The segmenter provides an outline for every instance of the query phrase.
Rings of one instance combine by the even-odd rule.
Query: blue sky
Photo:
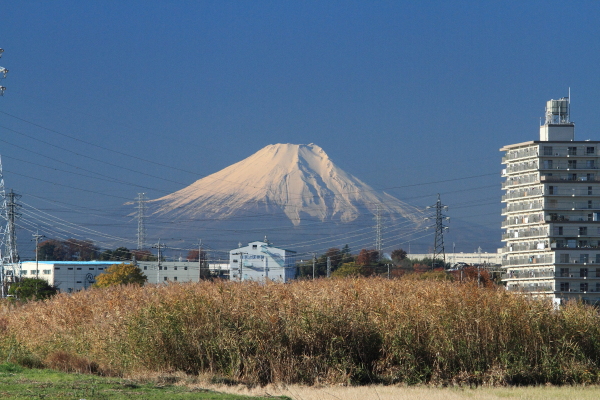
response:
[[[546,100],[566,96],[570,86],[577,140],[600,139],[594,119],[600,106],[600,1],[535,1],[329,2],[229,1],[134,2],[33,1],[5,3],[0,8],[0,47],[6,49],[0,63],[11,71],[1,84],[8,88],[0,101],[0,146],[6,187],[19,193],[30,223],[19,234],[28,238],[33,228],[34,215],[27,207],[74,223],[80,216],[98,213],[109,223],[126,224],[111,212],[143,190],[151,199],[178,189],[246,157],[271,143],[317,143],[345,171],[418,207],[433,204],[440,192],[452,218],[497,229],[497,237],[482,238],[481,243],[457,243],[457,251],[472,251],[479,245],[492,252],[500,236],[500,146],[536,139]],[[88,229],[104,230],[100,224]]]

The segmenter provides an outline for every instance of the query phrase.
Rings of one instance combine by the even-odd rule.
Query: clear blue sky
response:
[[[433,204],[439,191],[453,218],[497,229],[497,237],[482,238],[481,243],[457,243],[457,251],[472,251],[479,245],[492,252],[500,237],[500,146],[536,139],[545,101],[572,93],[572,118],[576,124],[576,139],[600,139],[595,119],[600,108],[600,1],[533,1],[331,2],[128,1],[4,2],[0,7],[0,47],[6,49],[0,63],[11,71],[1,83],[8,88],[0,101],[0,145],[6,186],[21,194],[27,229],[33,229],[34,212],[76,222],[81,215],[98,214],[108,224],[126,224],[113,211],[143,190],[152,199],[181,188],[246,157],[271,143],[317,143],[345,171],[418,207]],[[104,225],[86,226],[102,233]],[[30,232],[23,229],[19,235],[29,238]]]

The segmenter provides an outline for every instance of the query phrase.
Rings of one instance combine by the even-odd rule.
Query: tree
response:
[[[187,260],[191,262],[198,262],[199,260],[199,254],[202,262],[205,262],[207,259],[207,255],[205,251],[200,252],[198,249],[194,249],[189,251],[186,257]]]
[[[362,249],[359,254],[356,260],[357,264],[362,266],[377,265],[378,263],[379,254],[377,250],[372,249],[366,250],[368,249]]]
[[[332,273],[332,277],[340,277],[361,276],[367,276],[371,274],[371,271],[367,268],[361,265],[357,265],[356,263],[351,262],[349,263],[345,263],[341,265]]]
[[[407,252],[400,248],[401,249],[396,249],[392,251],[391,255],[392,261],[398,263],[406,258],[407,254]]]
[[[135,259],[139,261],[157,261],[157,256],[153,255],[149,250],[132,250],[131,252]]]
[[[22,278],[19,282],[13,283],[8,290],[8,294],[14,296],[20,300],[41,300],[49,298],[58,293],[58,289],[50,284],[45,280],[40,278]]]
[[[147,277],[142,272],[140,268],[133,264],[126,264],[125,263],[112,265],[107,268],[105,272],[97,276],[94,287],[102,288],[116,285],[127,284],[136,284],[142,286],[147,281]]]

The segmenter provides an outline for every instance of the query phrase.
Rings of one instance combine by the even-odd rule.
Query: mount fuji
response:
[[[390,220],[406,219],[418,225],[423,220],[421,212],[416,208],[407,204],[388,194],[379,192],[360,180],[336,166],[322,148],[314,144],[273,144],[265,147],[249,157],[173,193],[149,202],[148,207],[154,216],[163,217],[171,221],[201,221],[224,222],[244,216],[253,216],[264,221],[272,217],[288,220],[294,228],[308,221],[333,222],[341,225],[354,221],[367,214],[372,224],[374,214],[378,212]]]

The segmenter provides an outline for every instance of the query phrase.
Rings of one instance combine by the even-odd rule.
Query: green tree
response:
[[[45,280],[40,278],[22,278],[19,282],[13,283],[8,290],[8,294],[11,295],[20,300],[41,300],[49,298],[58,293],[58,289],[50,284]]]
[[[345,263],[341,265],[332,273],[332,277],[338,277],[361,276],[368,276],[371,274],[372,270],[361,265],[357,265],[357,264],[353,262],[348,262],[350,263]]]
[[[407,257],[407,252],[400,248],[401,249],[396,249],[392,251],[391,255],[392,261],[393,261],[398,264],[399,263]]]
[[[142,286],[147,281],[147,277],[143,274],[141,269],[134,264],[114,264],[107,268],[105,272],[96,277],[96,283],[92,286],[102,288],[116,285],[127,284],[136,284]]]

